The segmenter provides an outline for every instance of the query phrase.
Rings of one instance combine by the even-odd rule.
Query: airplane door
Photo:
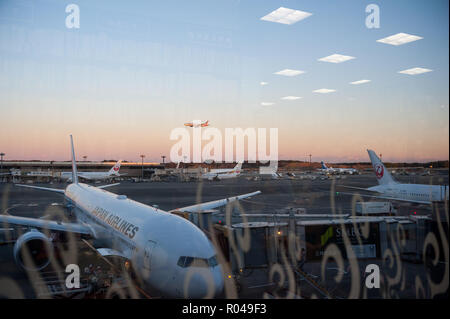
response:
[[[151,264],[151,259],[153,250],[156,244],[156,242],[148,239],[147,244],[144,250],[144,255],[143,266],[148,270],[150,270]]]

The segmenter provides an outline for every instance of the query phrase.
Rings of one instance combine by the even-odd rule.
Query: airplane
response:
[[[348,174],[350,175],[359,174],[359,171],[357,169],[353,168],[335,168],[335,170],[337,170],[339,174]]]
[[[347,186],[343,186],[343,187],[355,189],[376,193],[378,195],[369,195],[359,194],[362,196],[408,202],[419,204],[430,204],[436,202],[441,202],[448,201],[449,197],[449,190],[448,185],[437,185],[415,184],[407,184],[396,182],[384,165],[373,150],[367,150],[379,185],[367,188],[363,188]]]
[[[277,172],[278,170],[278,162],[275,162],[275,165],[272,165],[272,163],[268,166],[260,166],[259,169],[259,176],[263,179],[278,179],[283,176],[282,175],[282,174]]]
[[[103,258],[111,257],[126,260],[126,264],[140,280],[140,287],[149,291],[157,291],[162,297],[177,298],[199,298],[220,293],[224,286],[222,268],[218,263],[215,250],[211,242],[199,228],[189,221],[172,212],[195,212],[224,206],[231,202],[260,194],[259,191],[228,198],[166,211],[128,199],[126,195],[120,195],[109,192],[104,189],[118,184],[112,184],[96,187],[79,182],[72,135],[70,135],[72,159],[72,182],[64,189],[59,189],[28,185],[16,184],[18,186],[53,192],[63,195],[73,208],[77,221],[68,223],[7,215],[0,215],[0,225],[13,225],[32,229],[20,236],[15,243],[13,251],[15,262],[25,270],[38,271],[47,267],[52,259],[53,241],[43,233],[56,232],[69,233],[83,237],[99,240],[103,247],[93,247]]]
[[[195,128],[200,127],[204,127],[209,126],[209,120],[205,120],[207,121],[202,121],[198,123],[193,123],[196,121],[185,123],[184,122],[184,126],[193,127]]]
[[[359,173],[357,169],[351,168],[339,168],[327,167],[325,163],[323,161],[321,162],[322,168],[318,169],[322,172],[328,174],[351,174],[349,175],[357,174]]]
[[[78,172],[78,177],[81,177],[82,179],[91,180],[103,180],[115,177],[126,175],[127,174],[119,174],[120,167],[122,160],[120,160],[107,172],[102,172],[98,171],[94,172]],[[61,178],[70,181],[72,181],[72,172],[61,172]]]
[[[234,168],[230,169],[213,169],[208,172],[201,175],[202,180],[203,179],[214,180],[219,180],[233,178],[237,177],[240,175],[242,167],[242,162],[239,162]]]
[[[325,163],[322,160],[321,163],[321,168],[317,169],[322,173],[327,174],[334,174],[338,172],[333,168],[331,167],[327,167]]]

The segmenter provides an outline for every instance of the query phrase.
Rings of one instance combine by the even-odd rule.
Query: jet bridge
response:
[[[298,216],[292,214],[288,217],[280,218],[276,221],[270,221],[272,215],[264,216],[268,221],[248,221],[228,225],[217,223],[213,225],[213,232],[207,234],[213,236],[232,272],[230,276],[235,279],[244,294],[254,286],[267,292],[275,287],[269,276],[272,269],[278,265],[290,268],[300,281],[314,287],[318,291],[327,299],[331,296],[322,285],[302,269],[303,264],[322,262],[325,252],[341,256],[344,261],[355,258],[364,262],[377,261],[381,260],[385,251],[389,249],[396,254],[403,260],[416,263],[422,261],[422,251],[426,236],[431,229],[431,219],[426,216],[414,216],[394,217],[388,216],[372,217],[341,215],[334,218],[304,215]],[[368,234],[364,235],[362,228],[367,226]],[[398,238],[402,239],[400,244]]]

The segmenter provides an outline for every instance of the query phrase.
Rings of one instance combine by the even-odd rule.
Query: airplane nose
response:
[[[223,292],[224,284],[224,280],[222,270],[220,266],[216,266],[212,271],[213,271],[213,275],[215,287],[215,291],[214,296],[218,296]]]
[[[196,272],[191,275],[188,284],[184,288],[185,295],[184,297],[197,299],[198,298],[213,298],[220,295],[222,293],[224,286],[222,271],[220,265],[208,270],[208,273],[204,273]]]

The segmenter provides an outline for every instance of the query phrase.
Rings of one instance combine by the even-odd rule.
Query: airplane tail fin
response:
[[[234,168],[235,171],[239,171],[240,172],[241,171],[243,162],[239,162]]]
[[[367,150],[376,176],[377,180],[380,185],[397,183],[396,182],[386,168],[379,158],[375,153],[373,150]]]
[[[74,150],[73,139],[72,135],[70,135],[71,146],[72,164],[72,181],[74,184],[78,184],[78,178],[76,162],[75,154]]]
[[[322,169],[327,169],[328,168],[324,162],[322,161],[321,160]]]
[[[122,161],[123,160],[119,160],[109,171],[108,174],[111,175],[119,175],[120,166]]]

